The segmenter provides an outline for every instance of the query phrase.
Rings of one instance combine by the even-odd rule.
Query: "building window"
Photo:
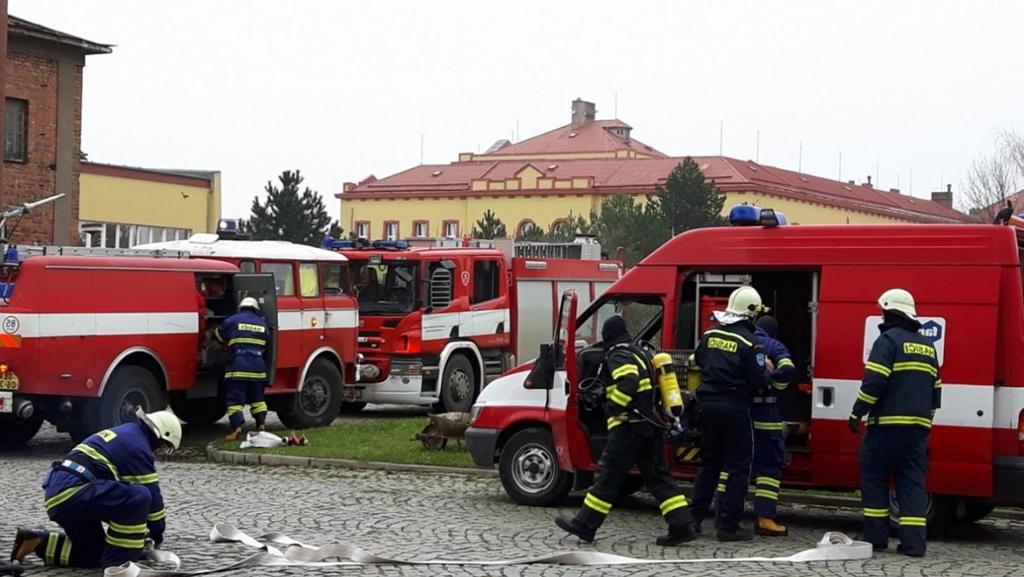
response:
[[[5,102],[5,140],[4,161],[27,162],[27,145],[26,141],[28,116],[27,112],[28,104],[27,100],[7,98]]]
[[[413,236],[419,238],[430,237],[429,228],[429,221],[425,220],[413,220]]]
[[[399,221],[389,220],[384,222],[384,240],[399,240]]]
[[[471,304],[479,303],[495,299],[500,296],[500,270],[499,261],[493,260],[480,260],[474,262],[473,284],[474,282]]]
[[[361,238],[370,239],[370,221],[355,221],[355,233],[357,237]]]
[[[442,232],[443,236],[447,238],[457,238],[459,235],[459,220],[443,220]]]
[[[293,266],[289,263],[271,263],[265,262],[261,264],[261,272],[266,273],[271,273],[274,278],[276,292],[278,296],[294,296],[295,292],[294,285]]]
[[[299,263],[300,293],[303,298],[314,298],[320,296],[318,266],[314,263]]]
[[[530,219],[523,219],[517,227],[516,237],[522,237],[526,235],[536,228],[535,222]]]
[[[93,248],[103,247],[110,248],[129,248],[150,243],[189,238],[190,230],[141,225],[89,222],[79,222],[79,239],[83,246]]]

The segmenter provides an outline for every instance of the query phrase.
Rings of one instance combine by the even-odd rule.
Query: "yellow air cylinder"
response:
[[[661,395],[662,405],[666,412],[672,415],[678,416],[682,412],[683,400],[671,355],[663,352],[655,355],[652,360],[657,374],[658,385]]]

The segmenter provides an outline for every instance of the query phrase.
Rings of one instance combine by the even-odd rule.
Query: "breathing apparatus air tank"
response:
[[[662,352],[655,355],[652,360],[657,376],[658,386],[661,396],[662,406],[669,417],[679,417],[683,410],[683,400],[671,354]]]

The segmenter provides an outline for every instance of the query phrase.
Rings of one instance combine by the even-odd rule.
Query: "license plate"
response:
[[[0,392],[0,414],[5,413],[11,413],[13,406],[13,393],[9,392]]]
[[[344,400],[348,402],[357,402],[363,400],[363,388],[346,388],[344,392]]]
[[[17,390],[19,386],[19,380],[15,373],[8,371],[8,372],[0,374],[0,390]]]

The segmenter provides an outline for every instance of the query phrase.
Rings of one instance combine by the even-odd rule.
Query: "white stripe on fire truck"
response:
[[[10,332],[25,338],[84,336],[145,335],[198,333],[198,314],[194,312],[126,313],[57,313],[0,315],[5,327],[11,326],[12,322],[5,319],[13,318],[17,320],[16,329]]]
[[[498,333],[498,326],[504,322],[504,332],[510,332],[510,309],[499,309],[453,313],[425,314],[422,321],[421,337],[422,341],[445,340],[449,338],[453,327],[459,326],[459,335],[463,337],[493,335]]]
[[[336,329],[341,328],[358,328],[358,312],[354,309],[318,309],[297,311],[293,310],[279,311],[278,316],[278,326],[280,331],[287,331],[320,328]],[[316,327],[313,326],[312,319],[316,319]],[[323,326],[326,318],[326,327]]]
[[[963,384],[952,384],[944,382],[942,386],[942,402],[933,422],[937,425],[1005,429],[1016,429],[1019,412],[1024,408],[1024,387],[999,387]],[[813,417],[817,419],[846,421],[849,416],[861,384],[859,380],[815,378],[814,382]],[[832,388],[832,405],[824,406],[823,388]]]

